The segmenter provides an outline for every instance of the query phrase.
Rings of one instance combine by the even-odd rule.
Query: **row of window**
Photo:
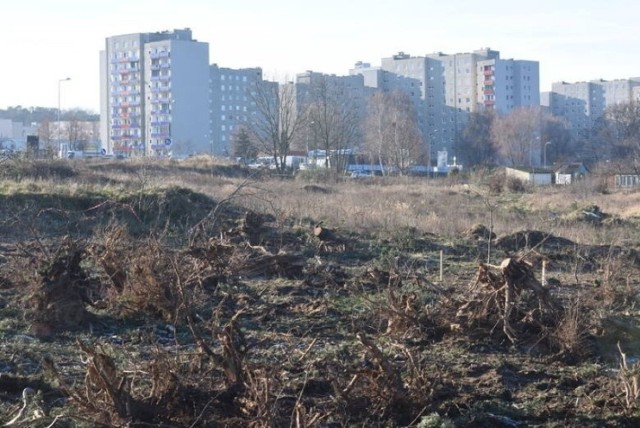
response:
[[[247,121],[247,116],[245,115],[237,115],[227,114],[225,115],[221,115],[221,119],[222,121],[229,120]]]
[[[235,101],[233,100],[240,101],[248,101],[248,97],[247,96],[233,95],[225,96],[227,95],[222,95],[221,97],[221,101],[227,101],[227,99],[230,101]]]
[[[138,45],[138,41],[137,39],[134,39],[130,40],[113,41],[113,46],[115,49],[119,49],[121,47],[125,49],[129,47],[136,48]]]
[[[227,76],[223,74],[220,77],[222,81],[227,80],[233,80],[246,82],[247,80],[247,76],[233,75],[229,75]]]
[[[247,107],[246,106],[234,105],[236,106],[230,105],[221,105],[221,109],[222,111],[226,111],[228,109],[229,111],[233,111],[234,110],[239,111],[241,110],[245,112],[247,111]]]
[[[222,91],[229,90],[229,91],[233,91],[234,89],[235,88],[235,91],[239,91],[241,90],[239,85],[235,85],[235,87],[233,85],[224,85],[224,84],[220,87]],[[245,90],[245,88],[242,89]]]

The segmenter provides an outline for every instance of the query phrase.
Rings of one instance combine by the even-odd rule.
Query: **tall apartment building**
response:
[[[251,93],[256,90],[256,85],[263,84],[262,68],[250,68],[240,69],[222,68],[213,63],[210,67],[210,120],[212,147],[213,154],[220,155],[231,155],[233,138],[239,127],[248,122],[256,107]]]
[[[620,103],[624,103],[640,99],[640,78],[632,78],[628,79],[618,79],[610,81],[598,80],[571,83],[565,82],[557,82],[552,84],[552,92],[542,94],[543,104],[552,115],[564,118],[569,125],[570,131],[575,138],[580,138],[590,131],[594,124],[605,112],[607,107]]]
[[[315,87],[321,85],[325,85],[329,96],[338,97],[346,103],[351,108],[355,109],[357,114],[360,118],[364,117],[368,91],[365,86],[363,76],[357,75],[339,76],[310,71],[297,74],[295,83],[297,103],[303,103],[307,102],[311,99],[310,92]]]
[[[104,148],[110,153],[127,156],[161,156],[170,153],[181,155],[210,150],[209,105],[209,44],[194,40],[190,29],[149,33],[139,33],[107,37],[105,49],[101,54],[101,132]]]
[[[389,58],[383,58],[379,68],[372,68],[367,64],[359,63],[349,73],[363,75],[367,85],[377,85],[378,89],[388,91],[399,89],[408,93],[416,102],[420,117],[419,125],[430,148],[431,158],[435,160],[437,151],[445,150],[450,154],[455,155],[456,138],[466,124],[470,113],[492,108],[500,114],[508,114],[513,108],[539,105],[539,62],[508,59],[502,60],[498,51],[487,49],[482,49],[467,53],[450,54],[436,53],[420,57],[413,57],[402,52]]]
[[[294,86],[296,107],[307,106],[315,102],[321,103],[326,102],[337,106],[342,112],[347,121],[346,125],[352,132],[343,131],[354,141],[345,141],[344,144],[356,143],[361,140],[360,125],[366,116],[366,108],[369,96],[373,93],[371,89],[364,86],[364,79],[362,75],[355,75],[339,76],[310,71],[297,74]],[[309,146],[308,136],[313,132],[309,127],[304,131],[306,140],[308,148]],[[306,126],[312,127],[311,123]]]

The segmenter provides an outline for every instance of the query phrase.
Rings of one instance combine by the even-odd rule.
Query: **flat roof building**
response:
[[[190,29],[175,30],[151,33],[139,33],[107,37],[105,50],[101,52],[101,133],[103,137],[103,147],[109,153],[125,156],[164,156],[170,154],[185,155],[209,150],[210,145],[209,110],[209,44],[194,40]]]
[[[456,140],[458,135],[465,127],[470,113],[488,109],[494,110],[499,114],[507,114],[512,110],[519,107],[540,106],[539,87],[539,62],[512,59],[502,60],[498,51],[485,48],[468,53],[446,54],[439,52],[423,56],[415,57],[403,52],[381,60],[381,67],[372,67],[366,63],[359,62],[349,73],[364,75],[365,84],[384,91],[399,89],[409,94],[414,101],[419,115],[418,124],[429,147],[431,159],[436,159],[438,151],[446,151],[452,155],[456,154]]]
[[[210,68],[210,117],[212,153],[216,155],[231,156],[233,149],[233,140],[238,130],[249,123],[251,115],[255,112],[256,104],[252,94],[256,89],[256,85],[263,83],[262,68],[252,68],[236,69],[226,68],[213,64]]]
[[[543,94],[543,105],[553,115],[565,119],[569,125],[569,130],[575,138],[585,137],[610,106],[622,103],[627,103],[640,99],[640,78],[631,78],[629,79],[618,79],[609,81],[601,79],[571,83],[562,81],[553,83],[551,92]]]

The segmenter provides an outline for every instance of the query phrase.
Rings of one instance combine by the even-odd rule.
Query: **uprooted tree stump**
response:
[[[485,322],[492,326],[491,333],[500,325],[504,334],[512,343],[516,343],[520,337],[532,332],[527,327],[538,326],[534,329],[537,334],[544,334],[545,327],[550,327],[561,316],[563,312],[558,303],[553,300],[549,292],[535,277],[531,264],[522,258],[505,258],[499,266],[480,263],[475,283],[472,285],[470,299],[459,307],[456,317],[468,326]],[[524,297],[525,291],[529,291],[528,299]]]
[[[91,283],[87,275],[81,267],[84,249],[73,242],[66,242],[46,267],[39,271],[40,281],[32,287],[31,293],[27,298],[28,310],[26,316],[31,322],[31,331],[38,336],[49,336],[56,330],[78,327],[84,323],[89,316],[86,306],[91,303],[89,298]]]
[[[344,251],[346,246],[345,241],[338,233],[331,229],[324,227],[322,223],[318,223],[318,224],[314,226],[312,231],[313,235],[318,241],[318,248],[327,251]]]

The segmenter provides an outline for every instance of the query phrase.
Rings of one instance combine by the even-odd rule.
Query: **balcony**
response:
[[[493,100],[484,100],[484,105],[487,106],[493,106],[495,103],[495,101]]]
[[[487,95],[494,95],[495,93],[495,91],[491,88],[485,88],[484,90],[484,94]]]
[[[172,87],[165,85],[161,86],[153,87],[151,89],[151,92],[156,93],[166,92],[170,92]]]
[[[149,57],[153,59],[164,58],[170,57],[169,56],[169,52],[167,51],[161,51],[157,52],[154,52],[149,54]]]
[[[488,80],[484,80],[483,84],[486,86],[490,86],[494,84],[494,81],[491,79],[486,79]]]
[[[494,75],[494,71],[492,70],[484,70],[483,73],[485,76],[492,76]]]

